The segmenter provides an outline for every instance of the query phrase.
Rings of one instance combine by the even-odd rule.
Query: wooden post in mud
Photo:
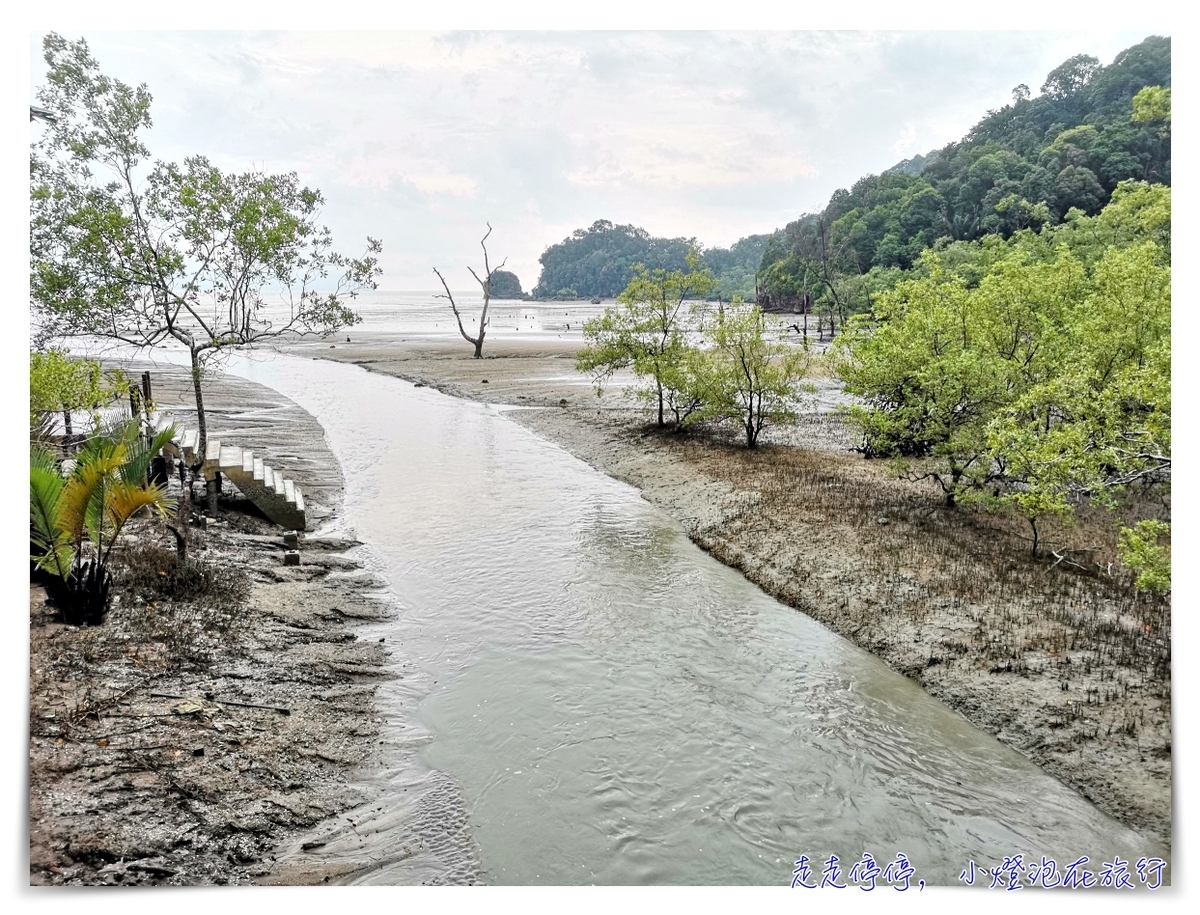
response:
[[[218,497],[222,490],[223,476],[220,471],[215,471],[211,478],[206,478],[206,491],[208,511],[211,516],[215,519],[217,516],[218,508],[217,503]]]
[[[191,482],[185,463],[181,459],[177,466],[181,489],[180,499],[178,503],[175,524],[167,523],[167,529],[175,536],[177,552],[177,561],[181,563],[186,562],[188,558],[190,536],[189,531],[191,508]]]

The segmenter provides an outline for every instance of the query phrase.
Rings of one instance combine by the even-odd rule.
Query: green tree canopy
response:
[[[639,395],[656,406],[658,426],[665,426],[667,409],[676,412],[676,426],[684,421],[678,407],[694,398],[677,387],[681,358],[688,345],[687,332],[699,326],[694,300],[702,300],[716,284],[712,275],[701,266],[698,252],[694,248],[686,255],[686,270],[650,269],[641,264],[634,265],[630,281],[618,297],[617,304],[584,325],[585,346],[577,355],[576,370],[590,373],[601,387],[618,369],[631,368],[639,378],[648,379],[649,384],[638,388]]]
[[[634,274],[634,264],[640,264],[651,270],[659,269],[669,271],[686,270],[688,250],[696,244],[694,239],[669,239],[652,237],[646,230],[630,225],[615,225],[607,220],[598,220],[586,229],[578,229],[568,238],[546,249],[541,256],[542,272],[533,294],[539,297],[554,297],[561,289],[571,288],[581,297],[615,297],[627,286]]]
[[[317,223],[321,193],[301,185],[296,174],[225,173],[200,155],[175,163],[152,161],[142,136],[151,126],[149,92],[104,75],[83,41],[70,42],[53,33],[43,40],[48,81],[38,92],[39,102],[55,116],[32,147],[31,161],[30,285],[37,318],[45,334],[62,337],[95,335],[145,348],[173,340],[190,351],[202,448],[207,430],[200,379],[204,360],[221,348],[251,344],[283,335],[327,332],[357,321],[349,302],[360,288],[374,287],[380,243],[368,238],[365,256],[353,259],[333,251],[330,231]]]
[[[1171,89],[1159,86],[1147,86],[1140,90],[1133,98],[1133,113],[1132,120],[1139,123],[1164,123],[1169,124],[1171,120]]]
[[[1014,510],[1031,522],[1036,550],[1038,518],[1069,514],[1082,498],[1110,505],[1115,495],[1136,482],[1164,478],[1171,464],[1169,189],[1130,182],[1121,186],[1106,210],[1094,217],[1078,215],[1065,224],[969,244],[971,257],[959,248],[925,254],[916,269],[876,299],[873,317],[854,318],[836,346],[838,368],[848,391],[863,398],[848,414],[863,436],[864,453],[912,462],[940,484],[951,502],[967,496]]]
[[[759,273],[767,296],[784,296],[813,284],[804,274],[813,260],[805,251],[815,223],[829,226],[831,248],[839,251],[833,266],[842,275],[911,268],[925,249],[993,234],[1007,238],[1017,231],[1063,221],[1074,209],[1093,216],[1104,207],[1123,180],[1171,184],[1171,149],[1163,118],[1169,116],[1170,38],[1153,36],[1122,52],[1105,68],[1088,55],[1075,56],[1050,72],[1038,97],[1016,92],[1012,103],[986,114],[961,141],[900,164],[879,175],[867,175],[848,189],[834,192],[823,212],[804,215],[786,227],[764,253]],[[855,307],[870,308],[864,298]]]
[[[105,374],[100,363],[92,359],[71,358],[63,350],[51,349],[43,352],[31,351],[29,359],[30,415],[31,429],[38,424],[42,416],[49,412],[91,410],[128,392],[128,381],[118,369]]]
[[[710,271],[717,281],[707,294],[730,300],[735,295],[754,296],[755,278],[769,235],[754,235],[741,239],[728,249],[716,248],[702,250],[694,238],[664,238],[652,236],[644,229],[630,225],[618,225],[600,219],[587,229],[578,229],[569,238],[547,248],[541,256],[542,273],[532,293],[536,297],[563,297],[563,289],[571,289],[577,297],[616,297],[634,277],[634,265],[641,264],[649,269],[686,270],[688,252],[694,248],[700,253],[700,263]]]
[[[748,448],[756,447],[763,429],[767,426],[795,421],[802,396],[810,389],[801,385],[811,363],[811,350],[779,342],[774,318],[767,316],[759,306],[735,301],[730,306],[720,309],[706,322],[704,336],[712,347],[700,373],[708,381],[698,389],[703,405],[696,415],[706,419],[720,418],[733,421],[740,427]]]
[[[491,287],[491,297],[498,299],[521,299],[526,298],[526,294],[523,290],[516,274],[510,271],[498,269],[492,272]]]

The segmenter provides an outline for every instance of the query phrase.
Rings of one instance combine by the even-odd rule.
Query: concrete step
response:
[[[170,416],[156,411],[150,414],[150,428],[156,433],[174,424]],[[174,439],[165,443],[162,450],[166,456],[177,459],[181,456],[177,440],[181,431],[176,424]]]
[[[199,441],[199,432],[196,430],[184,430],[179,442],[183,454],[183,458],[189,465],[195,463],[195,454]]]
[[[278,469],[271,466],[251,451],[237,446],[225,444],[214,438],[206,443],[202,472],[207,479],[220,472],[272,520],[288,529],[305,530],[307,522],[303,497],[299,487]],[[177,428],[175,439],[162,449],[169,455],[194,464],[199,441],[198,430]],[[164,426],[170,419],[159,416],[157,421]]]
[[[218,465],[220,470],[224,473],[228,472],[228,469],[235,466],[240,470],[243,463],[243,450],[235,446],[222,445],[219,450]]]

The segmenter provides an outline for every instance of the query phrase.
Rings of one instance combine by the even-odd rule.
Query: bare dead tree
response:
[[[494,273],[503,268],[507,259],[502,260],[495,268],[491,267],[486,242],[493,230],[488,221],[488,231],[480,241],[484,259],[484,274],[483,279],[473,268],[468,267],[469,272],[479,284],[483,293],[483,305],[479,320],[479,327],[476,337],[470,336],[465,329],[461,314],[445,279],[437,268],[433,268],[445,290],[445,294],[435,297],[448,299],[457,322],[460,333],[464,339],[475,347],[474,358],[482,358],[482,350],[488,322],[487,316],[490,300],[491,283]]]

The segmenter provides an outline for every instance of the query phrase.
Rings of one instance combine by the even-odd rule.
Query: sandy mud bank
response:
[[[352,773],[373,760],[380,726],[374,700],[376,686],[386,674],[388,646],[359,637],[358,627],[390,613],[371,592],[375,583],[345,554],[356,542],[342,537],[306,535],[299,566],[284,566],[283,533],[239,500],[224,501],[218,522],[192,532],[191,556],[214,573],[206,594],[179,600],[157,593],[152,578],[167,569],[173,541],[159,523],[139,522],[128,538],[129,560],[118,562],[117,601],[102,627],[78,628],[61,625],[39,586],[30,589],[30,882],[36,884],[219,884],[277,880],[276,850],[287,838],[364,800]],[[213,433],[276,455],[303,487],[319,520],[335,513],[342,488],[341,474],[315,419],[271,390],[229,377],[213,379],[207,389]],[[153,367],[154,394],[162,407],[186,421],[187,378],[166,366]],[[329,874],[290,870],[284,882],[323,882]]]
[[[664,435],[651,428],[649,415],[624,398],[619,382],[598,398],[585,378],[572,371],[577,343],[560,340],[490,340],[480,361],[457,341],[378,336],[364,343],[307,344],[296,352],[354,363],[458,396],[517,408],[511,416],[595,467],[632,485],[679,521],[697,544],[771,593],[879,656],[989,732],[1017,749],[1127,825],[1171,843],[1170,602],[1139,599],[1105,577],[1076,574],[1029,557],[1019,524],[963,509],[946,510],[933,487],[901,480],[852,452],[854,442],[831,411],[842,398],[835,382],[820,379],[817,399],[795,428],[769,435],[767,446],[750,453],[729,435]],[[1079,527],[1051,532],[1063,546],[1086,546],[1101,538],[1102,552],[1115,554],[1115,542],[1084,516]]]

